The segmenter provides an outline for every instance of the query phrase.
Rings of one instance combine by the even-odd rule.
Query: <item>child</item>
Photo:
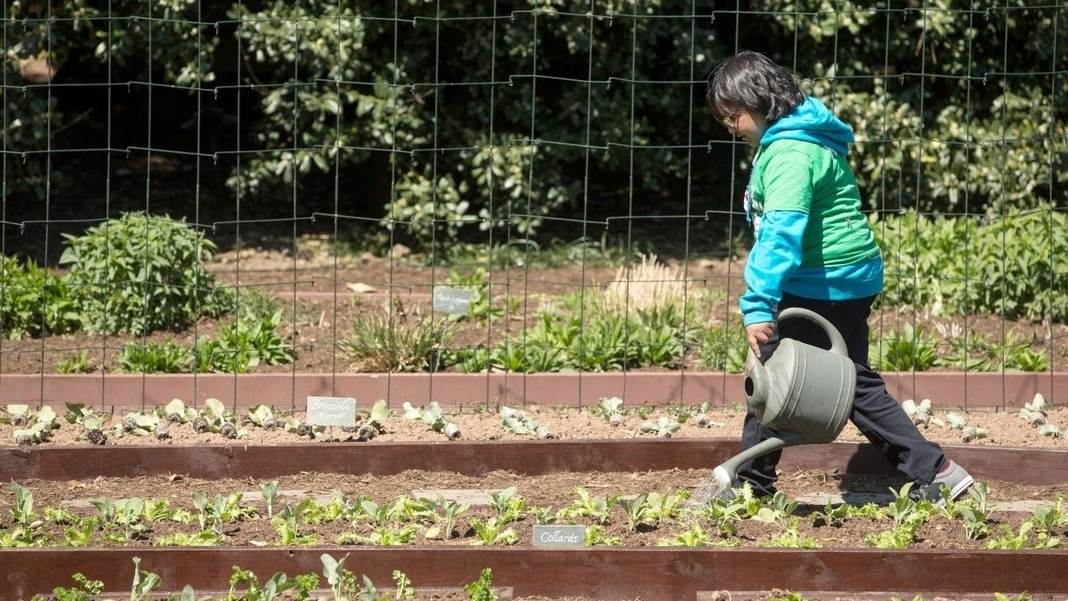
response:
[[[859,191],[846,156],[854,134],[817,99],[806,96],[793,73],[757,52],[743,51],[721,63],[708,78],[707,103],[714,116],[732,133],[757,149],[743,203],[756,237],[743,274],[748,288],[739,300],[749,345],[757,357],[766,362],[781,335],[828,349],[829,341],[819,326],[803,319],[786,320],[777,330],[776,313],[788,307],[804,307],[827,318],[843,336],[857,371],[856,392],[851,421],[888,460],[917,483],[912,495],[939,503],[959,497],[974,481],[966,470],[945,456],[940,446],[925,439],[885,386],[883,379],[868,366],[868,319],[872,303],[883,287],[883,262],[874,234],[862,212]],[[774,495],[780,451],[751,460],[738,471],[738,484],[749,481],[757,495]],[[770,436],[770,432],[749,408],[743,427],[741,446],[745,450]]]

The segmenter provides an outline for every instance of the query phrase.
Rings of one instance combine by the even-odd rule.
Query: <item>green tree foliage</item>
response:
[[[200,3],[189,0],[112,0],[106,9],[86,0],[63,3],[5,2],[5,193],[47,193],[47,184],[74,166],[74,156],[52,153],[66,128],[88,118],[102,131],[115,125],[102,113],[72,114],[49,69],[58,69],[65,90],[122,90],[145,99],[188,88],[191,108],[230,95],[239,135],[213,155],[239,205],[290,207],[295,220],[323,211],[343,219],[384,226],[382,235],[441,249],[457,239],[534,235],[554,220],[597,223],[626,214],[638,217],[734,208],[740,195],[728,165],[744,168],[748,152],[731,143],[703,108],[704,79],[719,59],[742,47],[759,50],[790,66],[858,132],[858,145],[851,155],[868,207],[881,211],[994,213],[1044,200],[1057,207],[1068,201],[1065,108],[1068,104],[1068,12],[1056,4],[1013,0],[995,5],[944,1],[867,3],[823,0],[744,2],[730,9],[679,0],[504,0],[482,4],[451,0],[337,1]],[[159,111],[147,125],[164,129],[189,116]],[[153,151],[174,151],[167,135],[152,138]]]

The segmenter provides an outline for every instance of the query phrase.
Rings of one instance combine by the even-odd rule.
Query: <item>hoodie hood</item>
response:
[[[801,104],[792,111],[769,126],[760,140],[760,145],[765,146],[776,140],[787,139],[811,142],[827,147],[840,154],[844,155],[848,153],[848,145],[854,142],[855,138],[850,127],[831,113],[821,101],[810,96]]]

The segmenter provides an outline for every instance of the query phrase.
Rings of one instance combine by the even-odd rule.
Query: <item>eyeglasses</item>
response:
[[[742,111],[741,109],[737,109],[731,113],[731,114],[724,118],[719,119],[723,126],[729,129],[735,129],[737,126],[737,119]]]

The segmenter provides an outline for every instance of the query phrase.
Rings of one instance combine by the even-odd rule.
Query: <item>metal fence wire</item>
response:
[[[62,401],[104,406],[161,404],[175,397],[299,407],[311,395],[483,405],[502,402],[591,404],[620,393],[640,402],[736,402],[745,347],[737,304],[752,232],[742,205],[755,151],[721,125],[706,104],[706,80],[719,63],[743,49],[760,52],[796,73],[806,93],[821,100],[855,132],[848,158],[886,262],[886,286],[871,318],[871,360],[905,396],[924,396],[922,378],[935,372],[955,379],[954,406],[1019,405],[1039,393],[1054,401],[1068,360],[1068,240],[1064,207],[1068,204],[1068,8],[1062,2],[760,2],[563,0],[222,2],[113,0],[93,3],[5,2],[0,269],[0,403]],[[554,378],[571,378],[567,393],[554,392]],[[267,375],[270,384],[253,386],[245,374]]]

